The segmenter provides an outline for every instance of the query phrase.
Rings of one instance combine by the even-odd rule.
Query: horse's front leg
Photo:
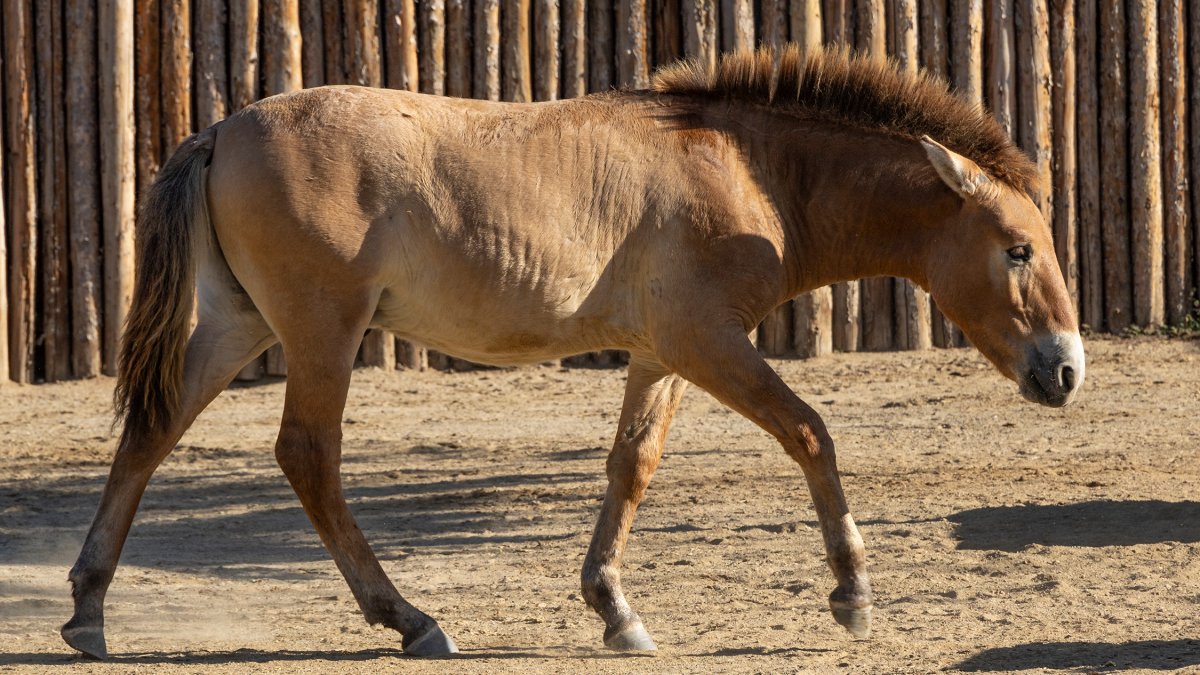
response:
[[[619,567],[635,513],[661,457],[662,449],[669,425],[686,387],[686,382],[652,361],[634,356],[630,364],[623,406],[615,443],[607,461],[608,488],[582,572],[583,594],[588,603],[602,618],[606,625],[604,643],[611,648],[621,650],[652,650],[657,647],[625,599],[620,582]]]
[[[836,464],[834,444],[819,415],[788,387],[735,326],[723,332],[709,335],[689,334],[666,344],[660,354],[670,367],[773,435],[789,455],[799,463],[805,475],[822,531],[829,564],[838,584],[830,596],[830,605],[835,619],[856,637],[868,637],[871,623],[872,597],[862,540],[845,501]]]

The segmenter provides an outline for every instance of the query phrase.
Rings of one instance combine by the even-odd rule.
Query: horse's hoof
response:
[[[836,607],[830,608],[836,621],[852,634],[855,638],[864,639],[870,636],[872,608],[870,606],[862,608]]]
[[[60,634],[68,645],[89,657],[97,659],[107,659],[106,643],[102,627],[92,626],[84,626],[72,627],[69,623],[61,629]]]
[[[460,652],[453,641],[439,626],[435,625],[422,635],[416,638],[410,643],[403,646],[405,654],[420,657],[433,657],[444,656]]]
[[[654,651],[658,648],[640,621],[631,624],[611,634],[605,634],[604,643],[608,648],[618,651]]]

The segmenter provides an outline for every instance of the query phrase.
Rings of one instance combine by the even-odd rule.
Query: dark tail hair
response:
[[[212,155],[216,133],[215,126],[186,139],[162,168],[141,201],[136,224],[135,282],[132,303],[121,341],[114,401],[115,424],[124,419],[127,425],[150,430],[163,430],[179,408],[182,388],[184,357],[194,302],[197,248],[197,230],[209,227],[204,182],[204,170]]]

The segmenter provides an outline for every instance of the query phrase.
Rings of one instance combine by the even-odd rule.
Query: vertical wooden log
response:
[[[891,350],[893,341],[894,292],[892,278],[877,278],[862,279],[860,286],[862,348],[873,351]],[[857,47],[859,51],[878,59],[885,59],[887,54],[886,21],[883,3],[872,0],[858,0]]]
[[[1049,48],[1049,22],[1046,0],[1017,0],[1016,24],[1018,29],[1018,78],[1020,93],[1020,144],[1033,158],[1041,175],[1049,177],[1052,173],[1051,108],[1051,82]],[[1039,194],[1036,201],[1045,219],[1049,221],[1052,216],[1052,194]]]
[[[303,87],[308,88],[324,85],[324,46],[323,23],[320,0],[300,0],[300,26],[302,57]]]
[[[470,27],[471,15],[469,0],[446,0],[446,80],[445,91],[447,95],[464,98],[470,97],[472,89],[472,68],[471,31]]]
[[[474,33],[474,46],[475,52],[473,96],[476,98],[497,101],[501,99],[500,68],[501,61],[500,38],[500,0],[474,0],[475,10]]]
[[[1017,91],[1016,93],[1017,75],[1015,71],[1015,29],[1013,0],[994,0],[988,4],[987,24],[988,50],[988,104],[994,116],[1008,135],[1015,138]]]
[[[753,49],[755,44],[755,28],[754,5],[753,0],[721,0],[721,33],[722,47],[724,51],[740,51]],[[631,0],[622,0],[623,3]]]
[[[1190,242],[1188,216],[1188,199],[1189,183],[1187,146],[1186,43],[1184,0],[1164,0],[1161,6],[1161,64],[1163,116],[1163,184],[1164,238],[1166,245],[1164,264],[1165,288],[1165,320],[1172,325],[1180,323],[1191,311],[1192,270],[1190,264]]]
[[[938,77],[947,78],[949,71],[947,60],[949,49],[947,27],[947,13],[946,0],[919,0],[920,28],[919,33],[922,67]]]
[[[241,109],[258,99],[259,64],[258,59],[259,3],[255,0],[229,0],[229,55],[231,112]]]
[[[788,9],[787,0],[761,0],[760,37],[762,45],[779,47],[788,42],[789,23],[787,15]]]
[[[62,3],[54,2],[35,4],[37,84],[38,144],[39,153],[38,192],[41,222],[40,257],[43,333],[43,373],[47,382],[70,378],[72,370],[71,358],[69,240],[67,221],[67,197],[63,60],[64,55]],[[3,293],[4,263],[4,256],[0,253],[0,293]],[[7,380],[7,360],[0,360],[4,366],[0,381]],[[8,339],[4,332],[0,330],[0,342]],[[5,303],[0,299],[0,313]],[[0,235],[0,250],[4,248]]]
[[[1164,320],[1162,177],[1160,134],[1160,98],[1158,64],[1158,49],[1157,0],[1131,0],[1128,6],[1129,54],[1129,99],[1137,104],[1130,106],[1130,149],[1131,155],[1130,208],[1132,239],[1134,321],[1140,326],[1159,326]]]
[[[322,33],[324,44],[325,84],[344,84],[348,82],[348,66],[346,38],[346,25],[343,14],[346,0],[322,0]],[[412,0],[407,0],[410,6]]]
[[[852,18],[855,4],[855,0],[822,0],[822,15],[824,30],[824,39],[827,44],[835,45],[839,44],[853,46],[855,42]]]
[[[809,47],[809,45],[818,46],[822,43],[822,25],[821,4],[820,0],[790,0],[789,14],[790,26],[790,40],[800,45],[806,51],[816,47]]]
[[[559,96],[559,58],[560,10],[558,0],[534,0],[535,50],[535,81],[534,94],[535,100],[556,100]]]
[[[348,84],[377,87],[382,85],[382,65],[379,57],[378,26],[378,0],[352,0],[343,4],[347,59],[346,67]]]
[[[66,94],[68,178],[70,189],[69,227],[71,238],[73,341],[73,363],[75,377],[93,377],[101,372],[102,289],[99,184],[97,85],[96,15],[94,3],[84,0],[73,0],[66,5],[66,61],[67,87]],[[10,245],[10,254],[16,260],[17,247]],[[10,162],[13,174],[17,174],[17,166]],[[9,79],[11,96],[13,80],[10,72]],[[6,23],[6,32],[12,27]],[[15,198],[19,193],[9,192]]]
[[[192,131],[191,106],[191,55],[190,0],[177,0],[162,4],[162,72],[162,104],[163,160],[173,154],[176,148]]]
[[[1080,247],[1081,322],[1099,330],[1105,325],[1104,277],[1101,221],[1100,114],[1099,83],[1097,41],[1098,31],[1097,0],[1076,0],[1078,101],[1077,106],[1078,215]]]
[[[420,48],[420,90],[424,93],[436,95],[444,95],[446,74],[445,61],[446,48],[445,37],[445,0],[422,0],[418,5],[420,12],[419,44]]]
[[[136,172],[135,168],[134,91],[133,57],[134,49],[134,15],[133,0],[100,0],[98,13],[99,63],[103,64],[100,74],[100,138],[101,186],[104,238],[104,332],[103,369],[106,374],[115,375],[120,337],[132,298],[134,275],[134,233]],[[221,43],[214,48],[219,51],[220,76],[217,85],[223,115],[224,101],[224,45],[222,30]]]
[[[895,332],[892,345],[899,349],[928,349],[931,345],[930,304],[927,293],[908,279],[896,279],[894,284]],[[900,67],[915,74],[919,69],[918,9],[916,0],[894,0],[891,6],[892,16],[890,23],[893,28],[894,39],[892,49],[893,56]]]
[[[652,68],[672,63],[683,57],[683,12],[681,6],[681,0],[651,0],[651,5],[653,17],[653,26],[651,32],[653,36],[653,51]],[[786,36],[786,24],[784,30]]]
[[[1078,245],[1076,147],[1076,81],[1074,0],[1053,0],[1050,31],[1051,43],[1051,72],[1054,78],[1052,95],[1053,159],[1053,220],[1055,247],[1060,268],[1066,282],[1068,293],[1077,310],[1079,304]]]
[[[1200,0],[1188,0],[1188,59],[1191,82],[1188,96],[1190,123],[1190,169],[1195,182],[1200,184]],[[1192,275],[1195,286],[1200,287],[1200,188],[1193,186],[1191,192],[1191,232],[1193,268]],[[1193,305],[1193,310],[1200,309]]]
[[[562,75],[562,94],[564,98],[573,98],[587,94],[587,65],[586,58],[587,52],[586,9],[585,0],[563,0],[562,9],[562,50],[563,54]]]
[[[195,0],[195,51],[194,55],[195,85],[195,109],[198,128],[204,129],[225,118],[228,111],[228,89],[226,59],[226,29],[225,4],[223,0]]]
[[[263,50],[264,94],[271,95],[298,90],[303,87],[302,48],[300,30],[299,0],[262,0],[263,24]],[[378,27],[377,15],[373,13],[363,19],[371,22],[367,32],[374,49],[373,58],[368,54],[375,76],[375,86],[379,85],[378,76],[379,69],[377,35]],[[360,4],[375,6],[374,0]]]
[[[387,87],[417,92],[419,88],[419,66],[417,54],[416,10],[413,0],[387,0],[385,27],[385,42]],[[478,6],[484,6],[482,0]]]
[[[793,341],[792,330],[794,321],[791,301],[789,300],[773,310],[765,317],[758,330],[758,341],[761,351],[768,356],[785,356],[791,353]]]
[[[840,351],[857,351],[861,345],[860,324],[860,283],[854,282],[833,284],[831,291],[832,301],[832,336],[834,349]],[[853,19],[855,4],[855,0],[823,0],[824,40],[829,44],[855,46],[855,35]]]
[[[983,50],[982,46],[983,28],[983,11],[982,0],[967,0],[953,3],[950,24],[950,78],[959,94],[971,102],[983,104]],[[934,306],[932,336],[934,344],[940,347],[960,347],[966,343],[960,330]]]
[[[9,364],[9,345],[10,341],[9,320],[9,310],[8,275],[5,271],[8,269],[7,236],[8,231],[7,227],[5,189],[0,189],[0,386],[11,380]],[[5,150],[0,142],[0,175],[3,175]],[[7,88],[0,82],[0,91]],[[6,97],[0,97],[0,101],[6,101]]]
[[[648,18],[646,0],[619,0],[617,12],[617,75],[621,86],[636,89],[643,89],[649,86]]]
[[[1127,330],[1133,321],[1132,298],[1131,260],[1129,251],[1128,156],[1127,76],[1126,67],[1127,47],[1124,2],[1100,2],[1099,31],[1101,194],[1101,220],[1103,228],[1105,320],[1106,328],[1115,334]]]
[[[525,102],[532,100],[531,76],[529,43],[530,39],[529,24],[530,0],[504,0],[502,4],[502,65],[503,71],[502,92],[503,100]]]
[[[716,0],[696,0],[692,2],[684,2],[684,44],[685,56],[696,60],[710,68],[715,68],[719,51],[718,44],[718,12]]]
[[[824,287],[799,295],[792,303],[793,317],[792,346],[796,354],[803,358],[812,358],[831,353],[833,349],[832,310],[832,288]],[[791,39],[806,53],[819,49],[822,43],[822,24],[821,5],[819,0],[798,0],[791,3],[790,11]]]
[[[156,176],[161,153],[160,40],[160,16],[158,0],[136,0],[135,11],[135,28],[136,52],[135,59],[136,77],[135,88],[136,106],[137,170],[137,193],[142,195]]]

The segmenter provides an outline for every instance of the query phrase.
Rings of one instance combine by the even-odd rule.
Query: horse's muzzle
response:
[[[1020,380],[1020,391],[1027,400],[1051,407],[1062,407],[1073,401],[1084,380],[1085,370],[1085,357],[1081,338],[1078,333],[1049,335],[1038,339],[1027,355],[1026,366]]]

